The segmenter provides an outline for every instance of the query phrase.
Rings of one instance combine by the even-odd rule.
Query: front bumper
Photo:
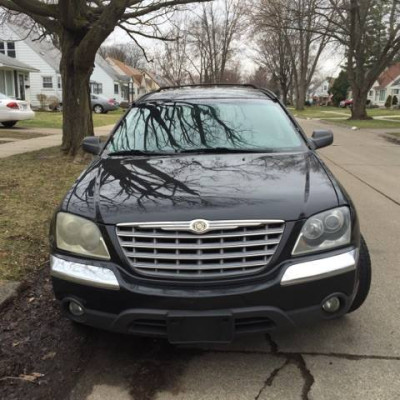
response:
[[[172,342],[230,342],[236,335],[254,332],[265,332],[276,329],[288,329],[315,321],[336,317],[347,312],[353,300],[357,285],[357,274],[358,252],[355,248],[327,254],[319,258],[313,257],[285,263],[279,268],[279,273],[273,279],[239,286],[228,286],[192,288],[142,285],[125,279],[123,271],[116,264],[92,261],[88,264],[82,264],[90,261],[57,255],[52,256],[51,261],[53,284],[56,296],[61,302],[64,310],[69,318],[93,326],[118,332],[168,338]],[[341,299],[341,308],[334,314],[328,314],[322,310],[321,304],[333,294]],[[77,317],[68,312],[69,301],[76,301],[86,310],[82,316]],[[199,331],[198,336],[192,331]]]

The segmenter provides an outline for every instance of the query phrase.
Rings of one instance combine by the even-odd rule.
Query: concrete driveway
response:
[[[370,248],[373,264],[373,285],[367,302],[360,310],[339,320],[331,321],[302,330],[278,335],[247,337],[227,346],[196,348],[174,348],[164,342],[127,337],[97,331],[92,354],[77,386],[70,396],[71,400],[91,399],[138,400],[146,399],[169,400],[238,399],[281,400],[310,399],[361,399],[400,399],[400,146],[386,140],[375,133],[366,131],[352,131],[346,128],[331,127],[335,134],[335,144],[321,152],[328,165],[351,195],[359,211],[362,231]],[[300,121],[308,134],[314,129],[328,126],[316,121]]]

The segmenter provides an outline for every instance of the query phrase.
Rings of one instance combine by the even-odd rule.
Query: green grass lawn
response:
[[[350,116],[350,110],[336,107],[314,106],[311,107],[307,107],[302,111],[298,111],[293,108],[289,108],[289,110],[294,116],[302,118],[322,118],[337,117],[341,117],[341,115],[336,113],[346,114],[346,115]],[[344,114],[342,118],[347,118]]]
[[[322,119],[326,122],[332,124],[351,127],[355,126],[360,129],[373,129],[400,128],[400,120],[397,122],[388,121],[372,119],[373,120],[334,120]]]
[[[61,129],[62,125],[62,112],[49,112],[37,111],[34,119],[19,122],[17,126],[25,127],[40,128],[56,128]],[[115,124],[121,116],[123,114],[124,110],[120,108],[120,109],[110,112],[106,114],[97,114],[93,113],[93,118],[94,126],[97,127]]]
[[[298,117],[303,118],[336,118],[340,118],[342,113],[345,119],[347,114],[350,118],[351,110],[338,107],[313,106],[311,107],[307,107],[302,111],[298,111],[293,108],[289,108],[292,114]],[[376,108],[372,109],[367,110],[368,115],[372,117],[377,116],[388,116],[388,118],[394,117],[395,118],[400,118],[400,109],[392,110],[384,108]]]
[[[70,158],[63,156],[58,147],[37,151],[0,159],[0,169],[2,173],[0,184],[0,279],[10,279],[19,280],[24,278],[25,274],[38,268],[48,261],[49,256],[48,239],[49,225],[53,212],[69,188],[86,165],[73,164]]]
[[[393,136],[400,139],[400,132],[388,132],[385,134],[392,136]]]
[[[376,117],[386,116],[390,119],[394,119],[396,121],[377,120],[377,119],[361,121],[349,121],[348,118],[350,117],[351,113],[349,109],[345,109],[334,107],[313,106],[311,107],[306,107],[306,109],[302,111],[298,111],[292,108],[288,108],[294,116],[298,118],[310,118],[323,120],[332,124],[348,126],[352,127],[355,126],[361,129],[365,128],[374,129],[396,128],[400,128],[400,110],[376,109],[368,109],[367,111],[369,116]],[[335,119],[337,118],[343,118],[341,119]]]
[[[6,131],[0,130],[0,140],[3,138],[17,139],[22,140],[30,139],[40,137],[48,136],[49,135],[34,132],[30,132],[13,130],[8,130]]]

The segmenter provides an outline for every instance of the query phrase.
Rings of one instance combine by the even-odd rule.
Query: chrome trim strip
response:
[[[285,270],[281,280],[281,286],[286,286],[304,283],[327,278],[355,270],[358,260],[358,250],[355,249],[348,252],[334,256],[319,259],[291,265]]]
[[[286,221],[280,220],[210,220],[204,220],[207,224],[207,230],[200,233],[205,233],[214,230],[218,230],[235,229],[241,227],[252,226],[256,226],[264,224],[282,224]],[[171,230],[183,230],[192,231],[191,227],[194,222],[198,221],[198,219],[190,221],[182,221],[154,222],[132,223],[123,223],[117,224],[117,227],[134,227],[152,229],[161,229],[166,231]]]
[[[112,290],[119,290],[120,288],[118,281],[113,271],[109,269],[67,261],[51,255],[50,258],[51,276],[68,281],[79,284]]]

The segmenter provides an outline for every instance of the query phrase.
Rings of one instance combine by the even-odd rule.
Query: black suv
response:
[[[71,188],[54,216],[51,231],[51,273],[55,293],[68,317],[78,322],[119,332],[168,338],[171,343],[230,342],[236,335],[292,327],[308,322],[338,317],[356,309],[363,303],[369,291],[371,272],[368,250],[360,234],[356,211],[348,195],[321,160],[315,150],[333,143],[331,131],[315,131],[310,139],[272,92],[251,86],[210,85],[167,88],[145,95],[135,103],[119,122],[104,145],[95,136],[84,139],[83,148],[97,156]]]

